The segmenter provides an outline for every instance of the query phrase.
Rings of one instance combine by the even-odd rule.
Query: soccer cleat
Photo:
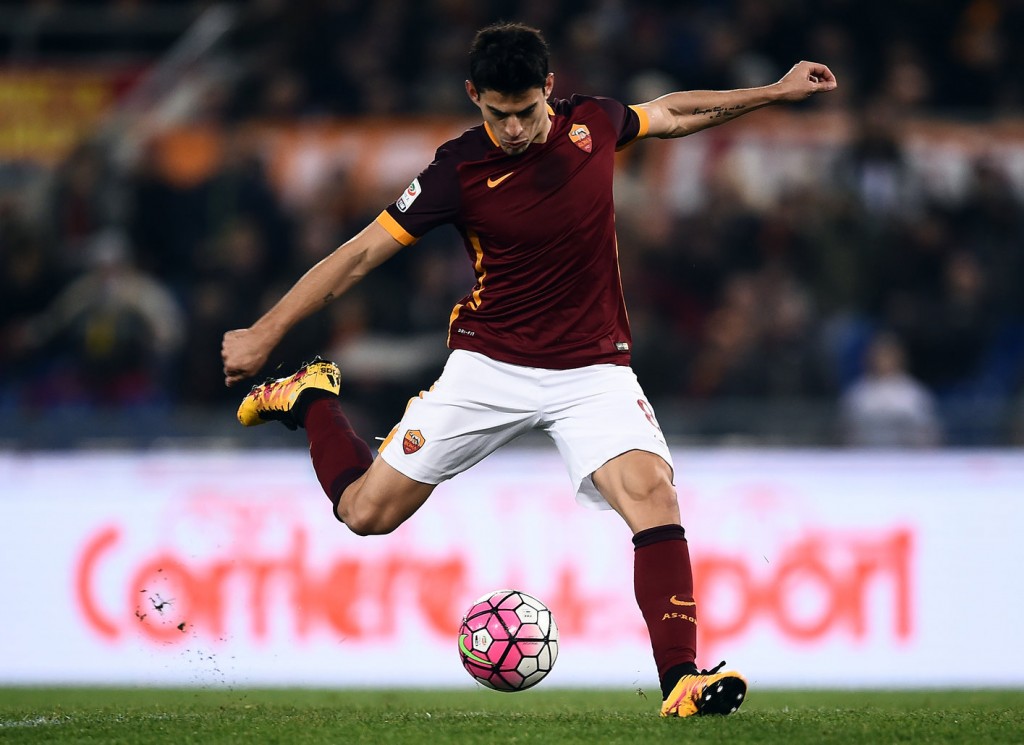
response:
[[[302,424],[294,415],[296,404],[303,393],[314,389],[339,394],[341,377],[339,368],[335,363],[316,357],[313,361],[304,364],[292,375],[277,379],[269,379],[261,384],[255,385],[243,400],[237,411],[238,421],[245,426],[255,426],[270,421],[280,421],[292,431]]]
[[[704,670],[696,674],[683,676],[675,686],[663,703],[661,709],[661,717],[703,715],[714,714],[727,715],[737,711],[745,697],[747,686],[746,680],[739,674],[733,671],[717,672],[725,665],[724,661],[710,671]]]

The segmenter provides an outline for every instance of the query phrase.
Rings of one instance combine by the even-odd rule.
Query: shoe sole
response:
[[[747,688],[747,684],[742,678],[729,676],[721,679],[708,686],[696,703],[698,715],[726,715],[736,712],[745,698]]]

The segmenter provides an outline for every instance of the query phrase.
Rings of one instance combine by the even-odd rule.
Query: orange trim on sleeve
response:
[[[628,108],[635,112],[639,121],[639,125],[638,134],[632,139],[616,148],[617,151],[621,151],[638,140],[644,138],[648,133],[650,126],[650,120],[648,112],[642,106],[636,105],[629,105]]]
[[[638,105],[630,105],[629,108],[633,110],[637,115],[639,119],[639,131],[636,139],[645,137],[649,131],[650,123],[649,115],[644,108]]]
[[[376,217],[376,222],[382,226],[392,237],[404,246],[409,246],[420,240],[416,237],[409,233],[385,210]]]

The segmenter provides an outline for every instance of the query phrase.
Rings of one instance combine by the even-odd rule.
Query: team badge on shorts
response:
[[[403,438],[403,452],[408,455],[417,452],[425,443],[425,439],[419,430],[407,430]]]
[[[591,153],[593,142],[589,128],[584,124],[573,123],[569,131],[568,135],[571,141],[579,148],[587,153]]]

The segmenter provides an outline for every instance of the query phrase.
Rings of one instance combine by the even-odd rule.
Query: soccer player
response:
[[[794,102],[837,87],[833,73],[824,65],[801,60],[776,83],[753,89],[675,92],[636,106],[582,94],[556,100],[546,42],[538,30],[510,22],[480,29],[470,47],[467,92],[484,122],[440,146],[434,159],[376,220],[306,272],[276,304],[249,328],[226,332],[221,349],[227,386],[257,374],[290,327],[344,293],[375,267],[434,228],[449,223],[461,233],[477,283],[451,312],[446,366],[434,386],[413,399],[375,457],[347,421],[339,398],[340,372],[335,364],[318,358],[289,376],[255,386],[242,402],[237,417],[246,427],[274,419],[306,430],[313,466],[338,519],[359,535],[389,533],[414,514],[438,484],[462,472],[528,430],[540,429],[551,437],[563,457],[580,503],[618,511],[633,532],[635,597],[648,627],[663,696],[661,715],[728,714],[739,708],[748,687],[739,673],[696,667],[696,612],[690,559],[673,481],[672,457],[653,411],[630,367],[631,340],[618,270],[613,201],[614,153],[642,138],[680,138],[776,102]]]

